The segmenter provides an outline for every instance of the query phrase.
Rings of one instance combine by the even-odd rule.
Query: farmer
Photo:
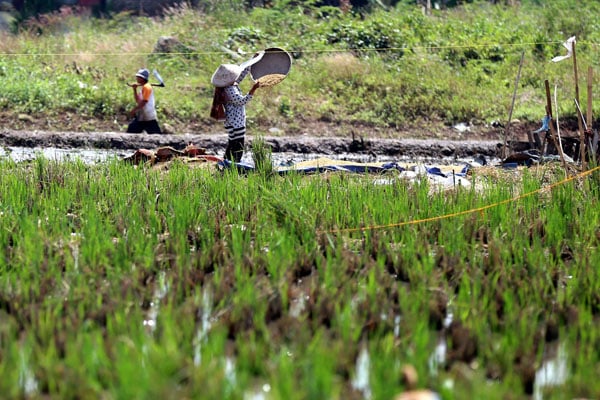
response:
[[[134,119],[128,124],[127,133],[141,133],[145,131],[150,134],[158,134],[162,133],[157,121],[157,116],[155,106],[155,101],[153,88],[149,81],[149,71],[146,69],[140,69],[136,74],[136,83],[130,84],[133,89],[133,93],[136,106],[130,111],[130,115]],[[137,88],[141,88],[140,92]]]
[[[259,82],[254,83],[247,95],[242,94],[239,84],[250,71],[250,66],[243,69],[240,66],[231,64],[222,64],[217,69],[212,76],[211,82],[215,87],[211,116],[216,119],[224,121],[224,126],[228,134],[228,144],[223,158],[239,163],[243,155],[246,130],[246,116],[245,105],[252,99],[256,89],[260,86]]]

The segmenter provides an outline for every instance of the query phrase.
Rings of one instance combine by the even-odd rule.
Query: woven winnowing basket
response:
[[[270,48],[265,50],[265,52],[261,60],[250,67],[250,73],[254,81],[260,82],[261,86],[272,86],[277,84],[286,78],[290,70],[292,62],[292,59],[289,53],[282,49],[278,48]]]

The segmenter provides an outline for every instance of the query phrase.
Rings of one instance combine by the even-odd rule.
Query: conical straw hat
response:
[[[211,82],[213,86],[220,87],[224,87],[232,85],[238,78],[242,72],[242,68],[240,66],[232,64],[221,64],[213,74],[211,78]]]

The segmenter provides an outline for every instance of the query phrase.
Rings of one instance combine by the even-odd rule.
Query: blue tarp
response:
[[[396,162],[374,163],[366,163],[335,160],[324,158],[319,159],[301,162],[290,165],[274,167],[274,170],[280,175],[291,173],[310,174],[328,172],[374,173],[383,173],[389,171],[397,171],[402,172],[408,170]],[[465,177],[471,165],[465,164],[459,173],[451,171],[444,173],[440,167],[424,167],[426,172],[429,174],[445,177],[455,175]],[[255,170],[255,166],[248,163],[233,163],[227,159],[217,164],[223,168],[231,168],[233,164],[240,172],[250,172]]]

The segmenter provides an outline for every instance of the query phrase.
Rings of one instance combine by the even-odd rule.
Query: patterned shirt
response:
[[[243,138],[245,134],[246,122],[246,117],[245,106],[253,97],[251,94],[243,95],[238,85],[250,71],[250,67],[246,67],[242,72],[234,84],[224,88],[225,94],[227,101],[224,105],[225,111],[225,120],[224,124],[230,140]]]

